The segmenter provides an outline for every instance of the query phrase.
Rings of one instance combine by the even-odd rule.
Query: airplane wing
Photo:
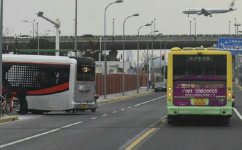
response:
[[[208,12],[203,8],[202,7],[201,14],[204,14],[204,16],[207,16],[211,14],[211,13]]]

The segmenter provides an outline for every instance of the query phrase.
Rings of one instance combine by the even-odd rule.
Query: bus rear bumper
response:
[[[78,103],[74,104],[74,109],[81,110],[91,110],[99,108],[98,107],[97,103],[83,103],[77,104]]]
[[[228,116],[232,116],[232,107],[225,107],[227,106],[221,107],[201,107],[191,106],[185,107],[187,106],[183,106],[177,107],[179,106],[174,106],[172,107],[168,107],[168,115],[217,115]]]

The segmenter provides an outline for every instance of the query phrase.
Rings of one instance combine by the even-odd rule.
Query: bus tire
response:
[[[95,112],[96,110],[96,108],[91,109],[92,112]]]

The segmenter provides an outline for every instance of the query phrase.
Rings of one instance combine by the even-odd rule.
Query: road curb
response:
[[[149,93],[155,92],[153,90],[145,93],[144,93],[132,95],[122,97],[118,98],[109,99],[102,101],[96,103],[100,104],[106,103],[110,102],[122,100],[131,98],[138,97],[144,95],[151,94]]]
[[[18,119],[18,116],[8,116],[10,117],[2,118],[0,119],[0,123],[2,123],[10,121],[14,121]]]

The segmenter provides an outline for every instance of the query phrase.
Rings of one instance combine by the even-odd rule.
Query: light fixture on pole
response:
[[[124,97],[125,87],[125,83],[124,68],[124,54],[125,44],[124,40],[125,36],[124,38],[125,32],[125,23],[128,18],[133,17],[139,16],[139,14],[135,13],[137,14],[134,14],[130,16],[129,16],[124,20],[123,25],[123,68],[122,83],[122,89],[123,95]]]
[[[31,22],[27,20],[21,20],[24,22],[33,23],[33,39],[34,37],[34,24],[35,20],[32,21],[34,22]]]
[[[59,48],[59,38],[60,30],[59,32],[60,24],[59,20],[57,17],[56,22],[49,19],[43,16],[43,12],[39,12],[38,14],[37,12],[38,17],[41,17],[46,20],[50,22],[55,25],[56,31],[56,50],[57,50],[55,54],[57,56],[59,56],[59,50],[58,52]]]
[[[149,23],[147,24],[146,24],[142,26],[138,29],[138,38],[137,51],[138,51],[137,54],[137,93],[139,93],[139,89],[140,85],[139,81],[141,81],[139,79],[140,75],[139,60],[139,32],[141,29],[142,28],[145,26],[149,26],[152,24]]]
[[[103,38],[104,42],[104,69],[105,67],[104,72],[104,99],[106,99],[106,80],[107,72],[106,57],[106,38],[105,40],[106,32],[106,14],[107,8],[111,5],[115,3],[121,3],[124,1],[122,0],[115,0],[117,1],[113,2],[106,6],[104,13],[104,40]]]

